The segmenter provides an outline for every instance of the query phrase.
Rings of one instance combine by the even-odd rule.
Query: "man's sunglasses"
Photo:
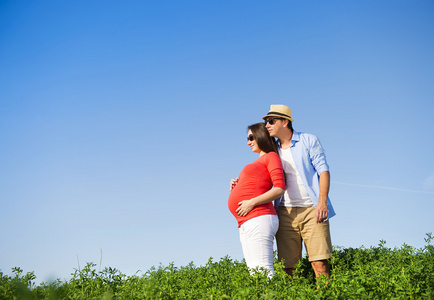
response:
[[[270,118],[268,119],[264,121],[264,122],[266,126],[268,122],[270,125],[274,125],[275,121],[278,120],[284,120],[281,118]]]
[[[248,134],[247,141],[253,141],[255,139],[251,133],[249,136]]]

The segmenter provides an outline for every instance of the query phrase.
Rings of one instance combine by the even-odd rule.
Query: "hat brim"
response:
[[[261,118],[264,120],[269,117],[274,117],[286,119],[292,122],[293,122],[295,121],[291,118],[287,116],[280,115],[272,113],[270,113],[265,116]]]

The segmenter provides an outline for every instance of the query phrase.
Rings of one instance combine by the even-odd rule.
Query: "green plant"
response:
[[[275,259],[275,276],[270,280],[264,271],[258,270],[251,275],[244,261],[236,261],[227,256],[215,261],[211,257],[204,266],[195,266],[192,262],[185,266],[177,267],[172,263],[167,266],[154,267],[140,275],[127,276],[113,268],[107,268],[97,272],[95,263],[87,263],[83,269],[74,271],[70,280],[64,282],[57,280],[51,283],[43,283],[38,286],[34,284],[35,276],[33,272],[25,274],[19,267],[12,270],[14,276],[7,276],[0,272],[0,299],[430,299],[434,298],[434,247],[430,244],[434,238],[430,232],[425,240],[427,245],[418,250],[405,244],[399,248],[390,249],[385,246],[385,241],[380,241],[378,246],[367,248],[351,248],[335,247],[330,262],[332,269],[330,278],[322,277],[316,280],[311,266],[306,256],[299,262],[292,278],[287,277],[282,264]]]

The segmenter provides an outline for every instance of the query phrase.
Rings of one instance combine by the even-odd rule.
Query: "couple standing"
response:
[[[273,259],[273,242],[276,235],[279,262],[283,260],[286,273],[291,276],[295,267],[302,256],[302,242],[304,242],[308,256],[317,277],[321,274],[330,276],[330,267],[328,261],[331,257],[332,249],[329,225],[329,220],[335,213],[328,197],[330,182],[330,174],[324,151],[318,139],[314,135],[293,130],[291,111],[286,105],[271,105],[270,110],[263,118],[266,122],[254,124],[248,127],[248,144],[259,157],[256,161],[244,167],[238,178],[231,180],[231,191],[228,202],[229,209],[238,221],[241,242],[244,256],[249,269],[262,268],[268,270],[270,278],[274,274]],[[272,203],[275,199],[274,208]]]

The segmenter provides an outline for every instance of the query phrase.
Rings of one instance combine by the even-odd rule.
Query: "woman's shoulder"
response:
[[[274,160],[279,159],[280,161],[280,156],[275,152],[271,152],[273,151],[269,152],[264,155],[263,156],[264,159],[267,160]]]
[[[275,157],[279,157],[279,155],[275,152],[272,151],[265,154],[265,155],[273,157],[274,156]]]
[[[277,153],[273,152],[269,152],[267,153],[261,157],[263,159],[262,162],[268,169],[277,167],[278,168],[282,168],[282,162],[280,157]]]

